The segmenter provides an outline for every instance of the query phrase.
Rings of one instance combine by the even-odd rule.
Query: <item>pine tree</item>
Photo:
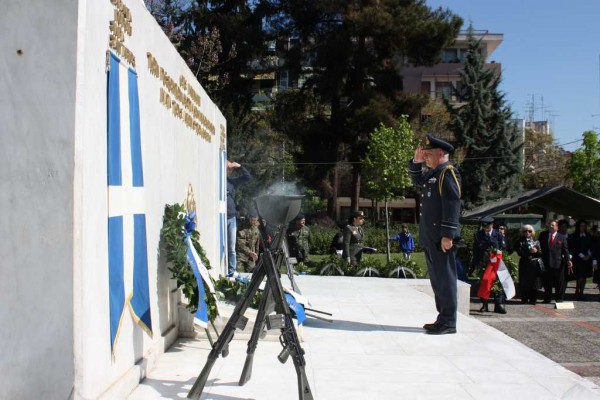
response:
[[[446,101],[446,105],[451,116],[450,130],[454,133],[458,147],[463,155],[463,159],[460,165],[463,187],[463,200],[466,208],[471,208],[487,201],[507,196],[519,188],[519,176],[521,169],[520,149],[523,144],[515,125],[511,122],[512,112],[505,102],[504,95],[499,90],[500,74],[485,66],[485,61],[480,52],[481,42],[474,37],[473,29],[469,26],[468,35],[468,49],[461,75],[461,89],[456,93],[464,104],[457,108]]]
[[[499,91],[498,87],[501,80],[499,77],[494,83],[491,89],[492,97],[492,110],[494,117],[492,118],[491,129],[493,129],[492,143],[489,152],[492,161],[488,176],[491,180],[490,191],[487,197],[488,200],[492,200],[507,197],[515,193],[522,188],[521,182],[522,170],[522,150],[524,143],[524,139],[516,124],[512,119],[513,115],[510,107],[506,105],[505,95]]]

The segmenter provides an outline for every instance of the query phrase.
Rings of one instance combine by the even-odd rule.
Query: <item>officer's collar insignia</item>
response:
[[[429,181],[427,182],[432,184],[437,182],[437,179],[434,177],[433,177],[428,180]]]

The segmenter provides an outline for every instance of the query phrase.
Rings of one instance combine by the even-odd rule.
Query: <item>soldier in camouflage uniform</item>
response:
[[[289,231],[287,236],[289,248],[290,256],[295,257],[298,262],[306,263],[309,259],[309,252],[310,230],[305,224],[305,216],[300,212],[293,222],[293,225]]]
[[[237,268],[238,272],[252,272],[254,269],[258,258],[260,237],[258,217],[259,216],[250,214],[244,228],[244,229],[239,230],[237,234],[236,246],[237,260]]]
[[[364,240],[365,236],[362,228],[365,218],[363,211],[356,211],[351,216],[353,222],[345,227],[343,233],[343,252],[342,257],[350,264],[354,265],[359,264],[362,256],[362,251],[364,247]]]

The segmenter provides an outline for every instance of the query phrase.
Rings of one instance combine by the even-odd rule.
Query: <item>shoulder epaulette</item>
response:
[[[452,165],[447,165],[442,171],[440,175],[440,178],[438,182],[438,186],[440,197],[442,193],[443,182],[447,171],[450,171],[451,175],[455,181],[458,188],[459,194],[460,197],[461,195],[461,187]]]

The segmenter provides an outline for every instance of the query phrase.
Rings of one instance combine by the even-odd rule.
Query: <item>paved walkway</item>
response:
[[[545,304],[539,303],[535,305],[520,304],[519,298],[509,301],[506,309],[508,314],[484,313],[478,312],[481,305],[478,298],[473,298],[471,304],[471,316],[503,332],[529,347],[576,373],[600,385],[600,300],[600,296],[594,284],[588,284],[586,288],[587,300],[574,300],[574,282],[569,282],[565,301],[572,301],[576,308],[556,310],[554,304]],[[544,297],[540,291],[539,298]],[[490,310],[494,309],[491,304]]]
[[[334,314],[334,324],[313,319],[306,322],[302,332],[307,364],[306,371],[314,397],[319,400],[386,399],[527,399],[600,399],[600,387],[572,372],[475,318],[459,315],[457,334],[437,336],[424,334],[421,324],[433,321],[436,314],[433,299],[402,280],[371,278],[299,276],[297,282],[314,307]],[[282,347],[276,340],[261,341],[255,354],[252,380],[242,387],[237,384],[245,359],[247,342],[233,339],[228,358],[217,359],[201,398],[219,400],[250,399],[262,400],[298,399],[295,371],[291,359],[285,366],[276,359]],[[147,378],[130,396],[129,400],[172,399],[184,398],[204,365],[210,346],[206,340],[181,340],[162,356]]]

